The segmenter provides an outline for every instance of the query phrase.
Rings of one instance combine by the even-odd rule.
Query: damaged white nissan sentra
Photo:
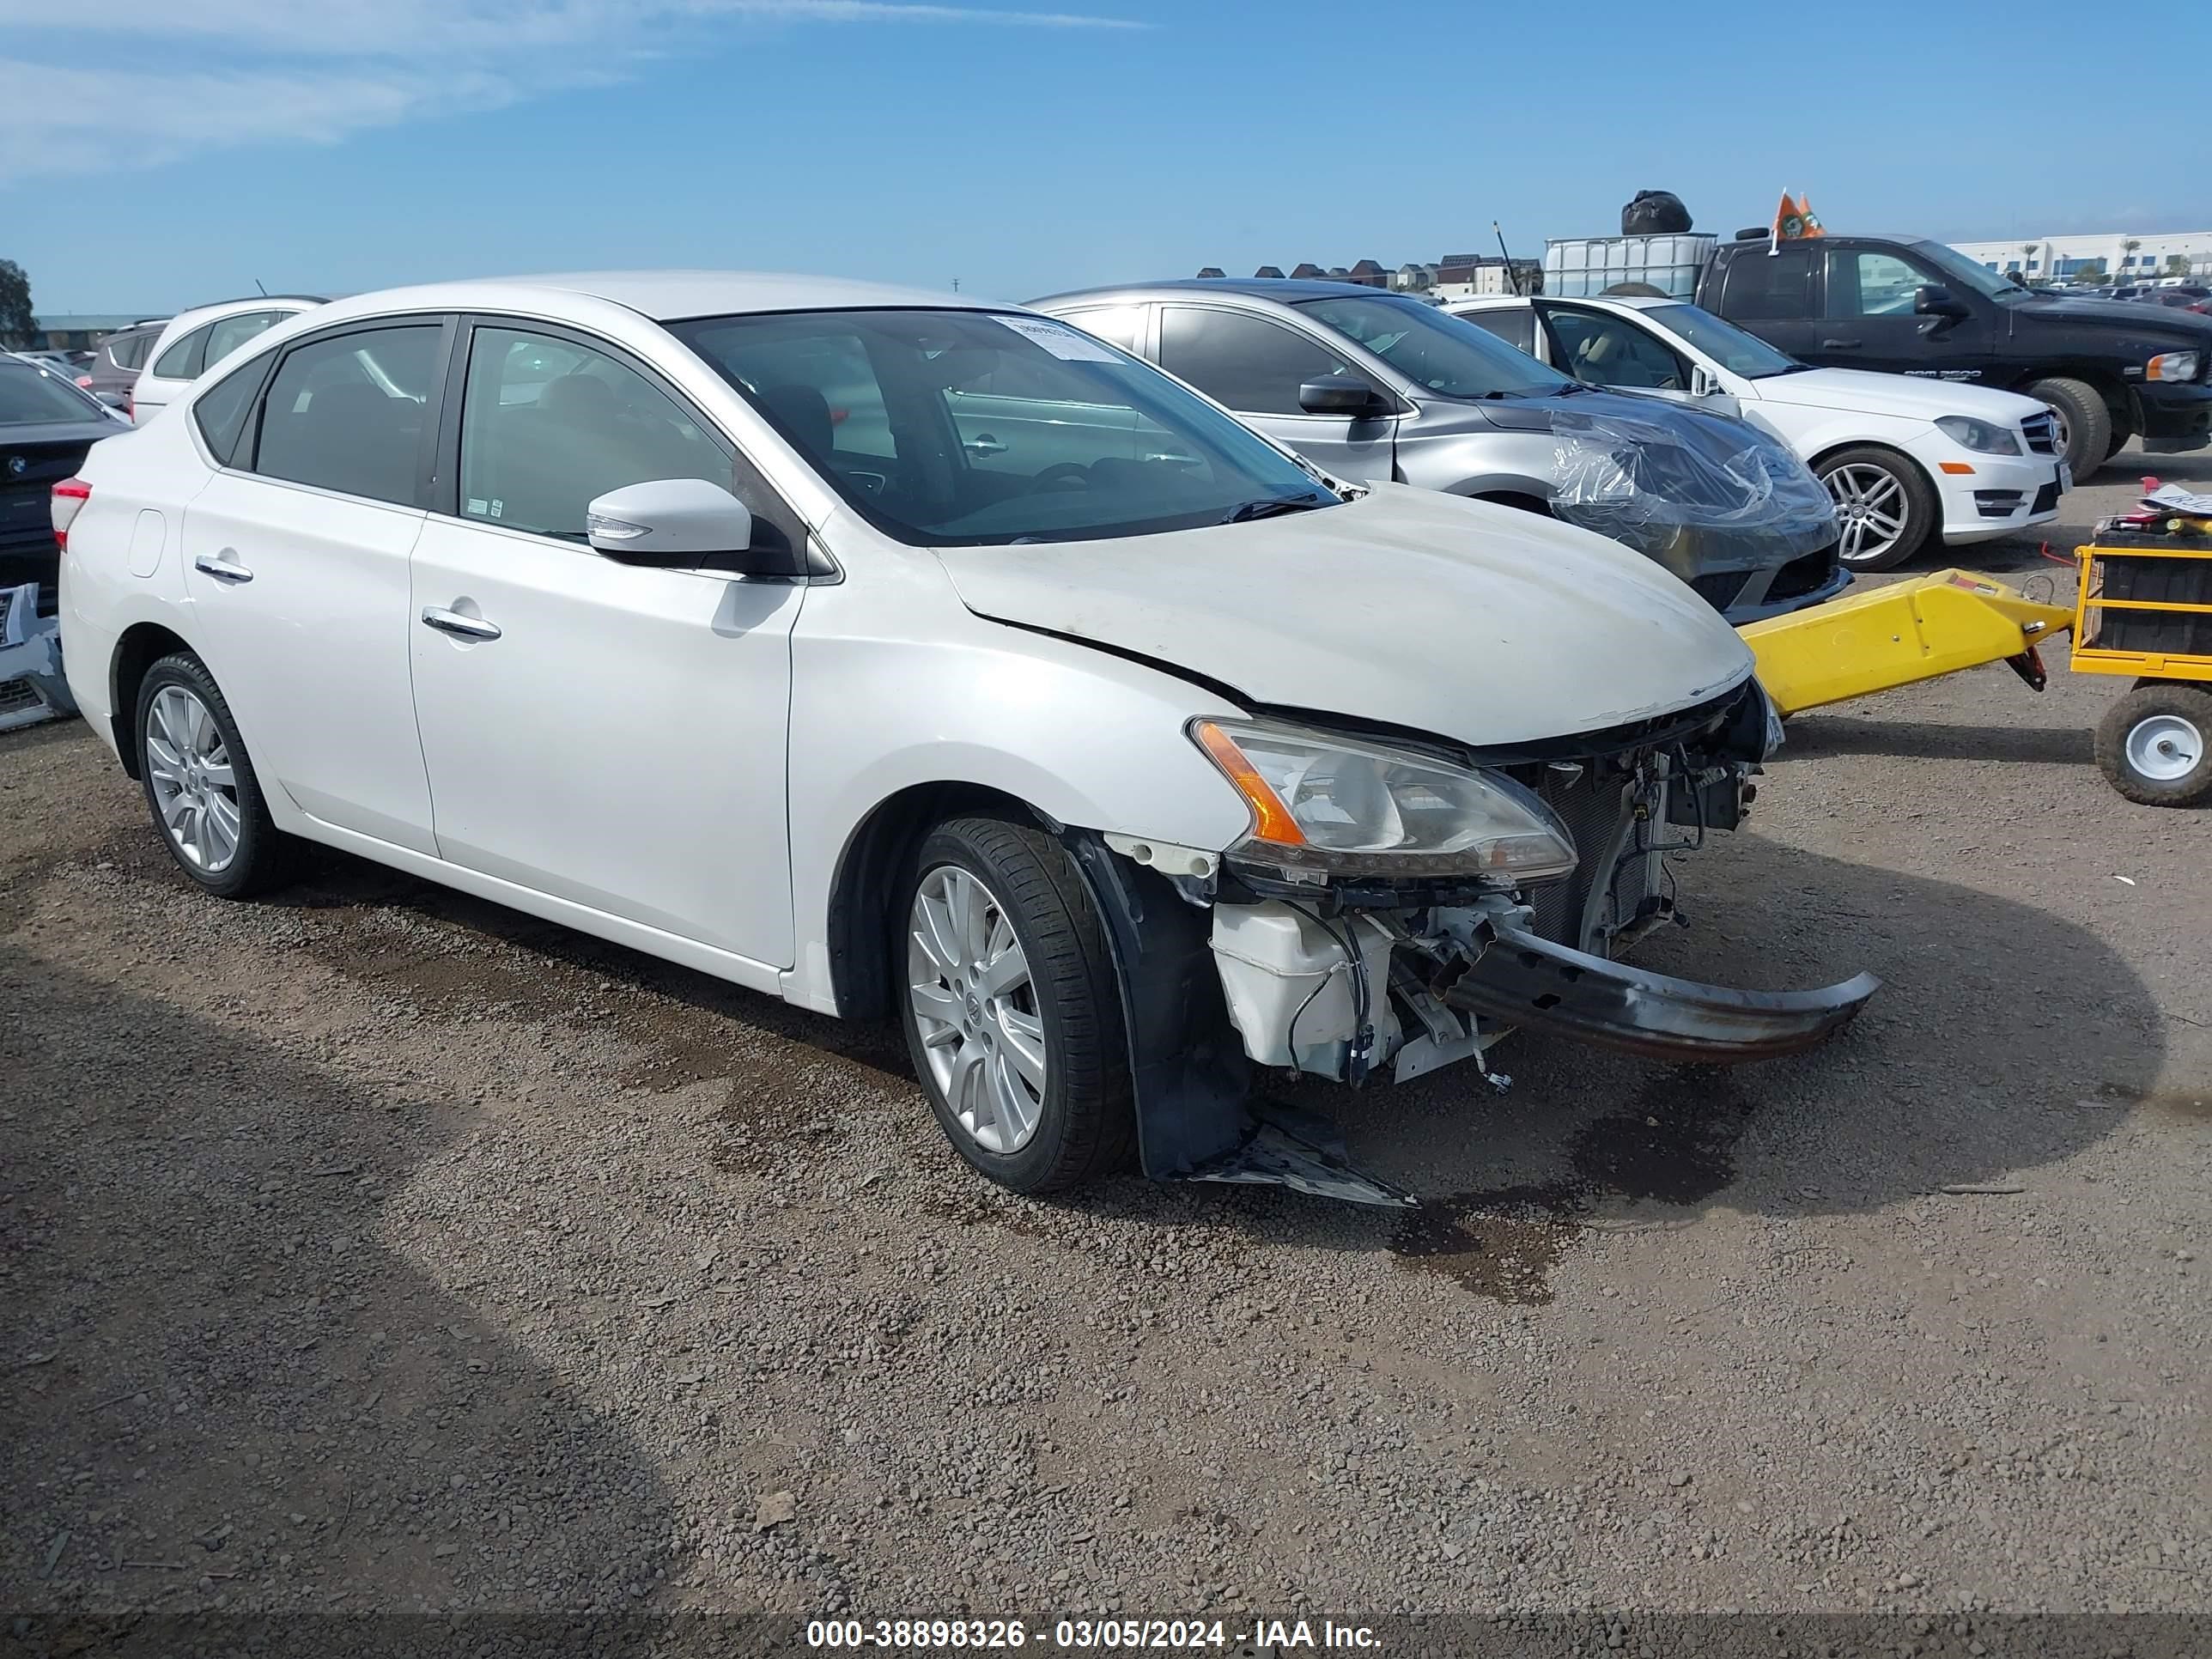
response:
[[[208,372],[168,418],[101,443],[55,494],[66,671],[77,699],[134,776],[177,863],[210,892],[240,896],[280,878],[296,838],[334,846],[830,1014],[902,1016],[915,1066],[950,1139],[986,1175],[1023,1192],[1067,1185],[1138,1156],[1154,1176],[1263,1181],[1384,1202],[1400,1195],[1347,1168],[1325,1130],[1255,1104],[1255,1067],[1358,1081],[1470,1062],[1513,1025],[1541,1026],[1662,1055],[1728,1061],[1805,1048],[1852,1017],[1872,981],[1790,994],[1736,992],[1635,971],[1612,958],[1673,911],[1664,858],[1736,823],[1773,726],[1745,647],[1706,604],[1647,559],[1581,530],[1422,490],[1339,486],[1152,368],[1048,318],[891,289],[776,277],[667,272],[419,287],[345,300],[281,324]]]

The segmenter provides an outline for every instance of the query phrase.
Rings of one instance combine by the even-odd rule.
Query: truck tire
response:
[[[1880,446],[1864,445],[1845,448],[1821,459],[1814,470],[1835,503],[1840,528],[1838,562],[1853,571],[1879,571],[1894,568],[1917,554],[1940,527],[1940,506],[1933,489],[1918,465],[1898,452]]]
[[[915,1069],[944,1132],[965,1160],[993,1180],[1018,1193],[1038,1194],[1127,1169],[1134,1158],[1136,1127],[1117,967],[1085,878],[1060,844],[1032,824],[974,815],[941,823],[923,841],[910,867],[892,943],[894,981]]]
[[[2024,394],[2049,404],[2058,416],[2064,436],[2063,456],[2076,479],[2085,479],[2096,471],[2114,450],[2112,416],[2102,396],[2094,386],[2076,380],[2056,377],[2035,381],[2027,387]]]
[[[2111,708],[2097,727],[2095,759],[2110,783],[2125,799],[2145,805],[2191,806],[2212,798],[2212,688],[2175,682],[2143,682]]]

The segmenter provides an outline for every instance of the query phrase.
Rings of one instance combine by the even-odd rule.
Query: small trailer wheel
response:
[[[2212,797],[2212,688],[2178,682],[2145,682],[2112,706],[2098,726],[2095,746],[2097,763],[2114,788],[2126,799],[2148,805],[2190,806]]]

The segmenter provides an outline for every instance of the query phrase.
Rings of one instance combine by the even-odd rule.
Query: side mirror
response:
[[[793,574],[792,556],[781,550],[754,549],[754,523],[750,511],[722,486],[704,479],[680,478],[644,482],[610,491],[592,500],[586,509],[586,538],[593,550],[618,562],[645,567],[689,569],[709,566],[740,575],[785,575]]]
[[[1915,313],[1919,315],[1953,319],[1966,319],[1971,315],[1968,307],[1952,295],[1948,289],[1939,285],[1923,285],[1917,289],[1914,305]]]
[[[1305,383],[1299,389],[1299,404],[1304,411],[1314,414],[1358,416],[1377,412],[1382,398],[1374,387],[1364,380],[1347,377],[1332,377]]]
[[[1703,365],[1692,365],[1691,368],[1689,391],[1691,396],[1700,398],[1712,396],[1721,389],[1712,374]]]

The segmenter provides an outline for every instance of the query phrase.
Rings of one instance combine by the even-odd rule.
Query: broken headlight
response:
[[[1229,854],[1251,861],[1353,876],[1483,875],[1507,885],[1566,874],[1577,862],[1571,836],[1554,813],[1529,790],[1498,773],[1462,768],[1432,756],[1310,728],[1238,721],[1199,720],[1191,735],[1249,803],[1255,817],[1251,834]]]

